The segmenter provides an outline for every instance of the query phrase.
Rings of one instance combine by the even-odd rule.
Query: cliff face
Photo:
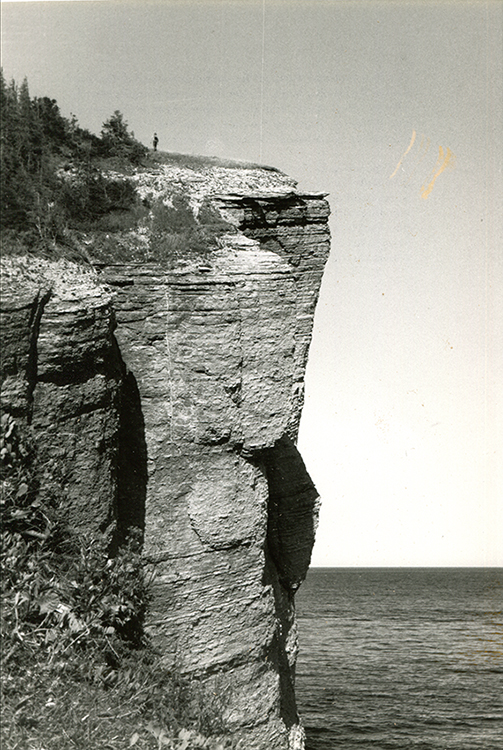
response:
[[[278,173],[257,169],[186,169],[162,166],[156,172],[135,174],[136,188],[148,206],[155,200],[169,206],[181,191],[196,216],[204,210],[228,224],[210,253],[178,252],[176,258],[162,263],[150,254],[145,261],[100,262],[96,275],[59,263],[12,261],[6,265],[3,327],[8,345],[4,359],[3,407],[18,419],[27,420],[40,438],[38,455],[40,477],[57,475],[66,490],[68,519],[84,528],[104,528],[114,519],[120,531],[133,524],[144,529],[144,554],[157,568],[148,627],[167,664],[197,676],[209,702],[217,692],[224,707],[222,721],[245,750],[302,748],[303,742],[295,704],[294,677],[297,643],[293,595],[307,573],[317,517],[317,494],[295,445],[303,398],[303,381],[316,299],[329,247],[328,206],[322,195],[298,194],[291,180]],[[126,241],[149,244],[141,232]]]
[[[42,495],[64,494],[64,515],[71,526],[86,531],[104,530],[115,519],[117,503],[118,437],[120,410],[119,406],[122,374],[113,329],[112,295],[97,281],[95,274],[83,271],[73,264],[62,262],[54,263],[34,258],[2,258],[1,332],[2,336],[2,382],[1,399],[2,413],[9,413],[18,423],[31,425],[36,445],[37,477]]]

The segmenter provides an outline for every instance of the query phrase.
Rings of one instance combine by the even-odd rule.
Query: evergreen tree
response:
[[[30,181],[23,156],[23,142],[27,135],[27,130],[21,116],[21,110],[17,86],[13,79],[7,87],[2,74],[2,82],[1,155],[0,194],[2,210],[2,224],[8,226],[18,226],[27,220],[27,208],[31,203],[33,198]],[[25,105],[26,87],[22,96]]]
[[[126,210],[135,202],[134,187],[128,182],[106,178],[96,164],[96,157],[117,157],[135,164],[140,162],[147,150],[129,131],[123,116],[118,110],[104,123],[100,138],[80,127],[74,115],[70,121],[62,116],[56,101],[47,97],[31,98],[26,77],[19,88],[13,80],[7,85],[0,68],[0,123],[1,129],[0,176],[1,228],[17,229],[37,242],[54,244],[68,236],[67,227],[95,221],[111,211]],[[66,163],[72,165],[73,179],[66,179],[57,172]]]
[[[104,122],[101,130],[102,150],[103,154],[107,156],[112,156],[125,158],[134,164],[138,164],[148,151],[140,142],[136,140],[133,134],[129,132],[127,123],[119,110],[115,110],[113,114],[108,120]]]
[[[33,99],[33,108],[43,133],[45,147],[54,153],[71,154],[71,140],[69,123],[61,114],[58,106],[56,100],[45,97]]]

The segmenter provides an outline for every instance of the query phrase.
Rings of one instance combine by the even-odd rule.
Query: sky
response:
[[[299,181],[299,189],[330,193],[332,246],[318,304],[306,379],[306,397],[298,445],[323,501],[312,564],[316,566],[503,566],[503,264],[501,219],[503,104],[503,4],[499,0],[391,2],[356,0],[214,0],[19,2],[3,0],[2,5],[2,64],[6,80],[28,78],[31,95],[55,97],[64,116],[76,115],[80,125],[97,133],[114,110],[120,109],[138,139],[149,145],[156,130],[161,150],[228,157],[274,165]]]

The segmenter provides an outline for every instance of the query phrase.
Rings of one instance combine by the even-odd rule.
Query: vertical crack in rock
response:
[[[264,584],[271,587],[273,592],[277,620],[274,635],[266,650],[266,658],[269,663],[273,664],[279,676],[280,698],[280,716],[288,731],[300,723],[296,705],[295,692],[295,665],[298,651],[297,634],[295,619],[294,597],[292,591],[287,591],[280,581],[276,565],[268,547],[265,554]]]
[[[27,402],[27,423],[31,425],[33,414],[33,396],[37,381],[37,361],[38,357],[37,346],[41,320],[45,306],[51,297],[51,289],[38,293],[35,299],[33,305],[29,323],[29,345],[28,360],[26,368],[27,390],[27,394],[26,398]]]
[[[168,393],[168,417],[170,428],[170,433],[171,443],[174,448],[173,415],[174,417],[173,404],[173,389],[172,366],[172,362],[170,338],[170,309],[169,286],[167,282],[165,295],[166,313],[165,342],[166,348],[167,370],[166,385]]]
[[[294,442],[285,434],[272,448],[266,449],[261,454],[268,486],[268,514],[265,581],[273,587],[277,625],[274,639],[269,648],[269,658],[277,663],[281,689],[281,715],[286,726],[290,729],[299,723],[295,699],[295,670],[298,648],[294,601],[294,594],[306,576],[310,561],[319,509],[319,496]]]
[[[10,414],[22,423],[27,424],[31,422],[33,406],[33,395],[37,378],[37,342],[39,334],[40,322],[44,308],[51,295],[50,289],[41,284],[19,283],[14,272],[14,282],[10,277],[10,264],[3,259],[4,271],[2,275],[2,292],[0,298],[0,324],[2,340],[1,355],[1,398],[2,410]]]
[[[125,540],[131,527],[139,529],[143,538],[145,523],[145,506],[148,476],[147,467],[147,449],[145,437],[145,427],[141,404],[141,397],[136,379],[132,372],[124,372],[121,386],[118,434],[117,504],[118,543]]]

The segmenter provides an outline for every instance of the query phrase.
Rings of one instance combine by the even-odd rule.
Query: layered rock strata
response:
[[[14,282],[4,308],[14,354],[5,363],[4,406],[28,420],[45,441],[40,450],[40,466],[58,464],[67,497],[68,517],[74,522],[103,528],[114,517],[119,528],[140,524],[144,531],[144,553],[157,570],[148,628],[169,666],[197,677],[209,704],[218,693],[220,721],[242,750],[287,750],[304,746],[295,703],[294,676],[297,646],[293,595],[307,573],[316,524],[318,496],[295,446],[303,398],[303,381],[316,301],[329,246],[328,205],[322,195],[297,193],[293,182],[278,173],[257,169],[178,169],[163,167],[153,174],[139,173],[134,180],[145,202],[163,201],[169,206],[174,192],[186,195],[195,216],[204,204],[226,221],[230,229],[204,257],[190,252],[167,264],[148,256],[144,262],[101,263],[92,285],[89,275],[67,284],[40,281],[21,294]]]
[[[114,320],[111,294],[98,282],[95,274],[63,261],[57,263],[31,258],[7,258],[2,259],[1,331],[2,337],[2,380],[1,399],[2,413],[10,414],[19,424],[30,425],[36,448],[37,479],[43,496],[63,498],[64,517],[71,526],[84,532],[104,531],[116,519],[118,490],[118,438],[120,418],[120,395],[123,370],[113,334]]]

